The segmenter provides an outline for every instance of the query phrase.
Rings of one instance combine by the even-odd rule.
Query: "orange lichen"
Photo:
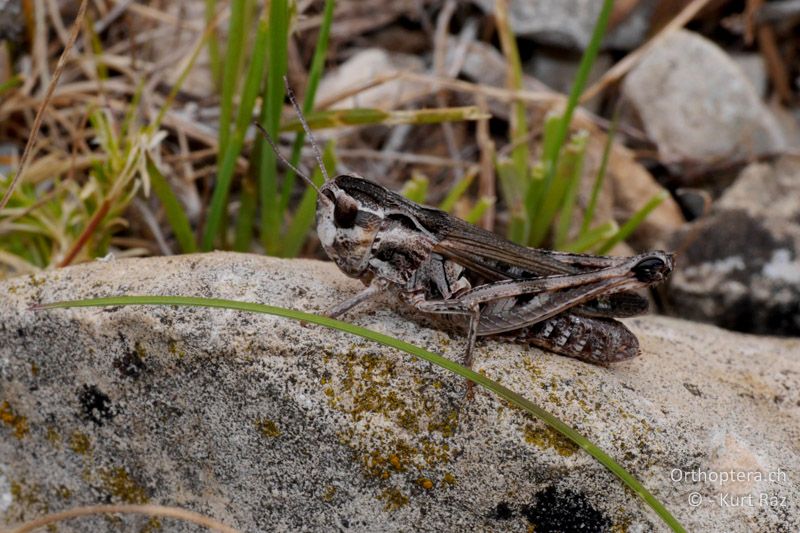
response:
[[[61,437],[57,430],[53,427],[48,427],[46,431],[46,439],[56,447],[60,446],[61,441]]]
[[[69,445],[74,452],[81,455],[86,455],[91,453],[92,448],[91,441],[88,435],[75,430],[70,436]]]
[[[282,431],[278,427],[275,422],[267,418],[263,418],[255,421],[255,425],[262,435],[269,438],[276,438],[282,435]]]
[[[145,488],[135,482],[124,468],[119,467],[110,469],[103,469],[99,471],[99,475],[105,490],[113,496],[124,503],[137,504],[143,504],[149,502],[149,497]]]
[[[333,485],[328,485],[325,489],[322,495],[322,500],[326,502],[331,502],[333,499],[337,491],[336,487],[332,486]]]
[[[431,490],[434,486],[433,482],[429,479],[424,477],[422,477],[417,480],[417,482],[423,489],[427,490]]]
[[[409,498],[398,489],[394,488],[386,488],[378,498],[385,501],[384,510],[389,511],[393,511],[401,508],[408,504]]]
[[[8,401],[4,401],[0,407],[0,420],[8,426],[13,428],[15,437],[21,440],[29,431],[29,426],[26,417],[20,415],[15,412]]]
[[[524,430],[526,442],[534,445],[542,449],[550,448],[556,451],[561,456],[568,457],[576,453],[579,449],[577,445],[550,427],[536,428],[531,425],[527,425]]]

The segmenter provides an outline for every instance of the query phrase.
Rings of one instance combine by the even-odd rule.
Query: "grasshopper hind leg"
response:
[[[515,334],[516,340],[540,347],[556,353],[596,364],[614,363],[636,357],[640,353],[638,339],[623,323],[610,318],[589,317],[571,313],[564,313],[525,328]]]

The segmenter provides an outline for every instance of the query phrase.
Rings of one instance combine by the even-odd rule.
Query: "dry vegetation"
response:
[[[329,21],[322,1],[272,2],[267,8],[254,0],[162,2],[29,0],[0,2],[4,22],[0,27],[0,171],[6,178],[0,184],[6,205],[0,212],[0,271],[6,276],[103,257],[177,253],[222,248],[287,256],[319,254],[313,238],[313,196],[275,162],[275,157],[250,126],[256,117],[274,134],[282,130],[283,149],[313,169],[309,148],[289,131],[297,130],[280,81],[285,71],[325,149],[330,170],[360,172],[419,201],[436,204],[526,244],[605,252],[624,238],[663,200],[672,201],[664,192],[639,199],[618,222],[594,211],[593,196],[600,191],[605,167],[600,164],[610,119],[576,108],[571,128],[588,130],[591,140],[567,136],[567,120],[544,120],[548,112],[564,109],[568,99],[521,72],[517,43],[508,26],[505,0],[488,15],[472,4],[429,0],[327,2],[333,13],[329,40],[320,38]],[[742,14],[720,2],[661,2],[650,24],[654,36],[694,21],[710,35],[716,31],[712,18],[733,12],[725,21],[742,26],[746,41],[762,45],[777,95],[789,102],[793,97],[788,81],[792,75],[774,30],[753,24],[760,2],[748,2]],[[649,44],[629,54],[598,81],[574,93],[584,101],[606,95],[598,109],[609,118],[614,107],[614,86]],[[613,145],[610,175],[639,172],[635,158],[620,145]],[[639,2],[617,2],[610,16],[610,28],[624,20]],[[554,179],[557,191],[528,192],[528,182]],[[339,67],[358,56],[375,75]],[[569,185],[583,174],[600,177],[596,188]],[[626,126],[626,139],[643,140],[643,133]]]

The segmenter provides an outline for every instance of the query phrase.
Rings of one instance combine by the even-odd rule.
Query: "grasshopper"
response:
[[[602,364],[631,359],[639,354],[639,343],[634,334],[615,318],[634,316],[646,312],[649,301],[633,292],[663,282],[673,269],[673,254],[656,251],[629,257],[612,257],[567,253],[520,246],[439,210],[418,204],[367,179],[348,173],[329,178],[316,142],[287,83],[287,93],[308,136],[325,180],[321,188],[284,158],[267,132],[256,123],[280,159],[317,191],[316,230],[324,251],[345,275],[362,280],[366,289],[327,311],[328,316],[337,317],[380,294],[389,293],[429,317],[436,317],[442,328],[454,328],[466,334],[467,342],[464,363],[469,367],[477,336],[501,335],[591,363]]]

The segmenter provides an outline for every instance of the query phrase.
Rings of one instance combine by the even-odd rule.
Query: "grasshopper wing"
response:
[[[515,244],[487,231],[433,209],[424,209],[418,220],[428,223],[438,239],[433,251],[480,275],[487,282],[511,279],[524,279],[547,275],[564,275],[583,273],[624,264],[630,258],[598,256],[560,252],[525,247]],[[648,300],[633,292],[620,292],[607,295],[580,305],[576,310],[580,315],[599,317],[622,317],[633,316],[647,312]]]

